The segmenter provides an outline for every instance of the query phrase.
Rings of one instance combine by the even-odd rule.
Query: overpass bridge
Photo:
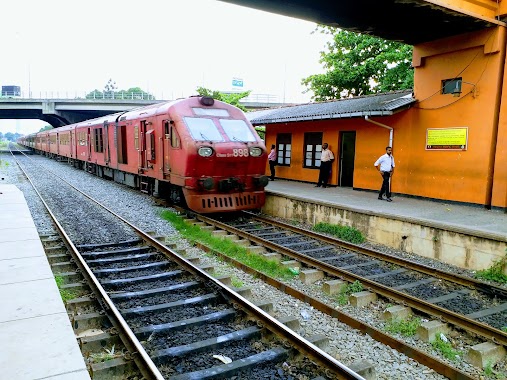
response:
[[[4,98],[0,98],[0,119],[39,119],[45,121],[54,127],[58,127],[102,116],[113,113],[124,111],[159,102],[164,102],[159,100],[152,100],[132,99],[128,100],[116,99],[36,99]]]
[[[0,119],[40,119],[55,127],[59,127],[70,124],[107,115],[113,113],[127,111],[136,108],[156,103],[163,103],[171,100],[157,100],[149,96],[147,99],[145,94],[140,93],[129,98],[110,98],[106,97],[88,98],[36,98],[8,97],[0,98]],[[262,94],[253,94],[246,98],[242,99],[241,104],[247,108],[253,110],[288,105],[278,101],[278,97],[272,95]]]
[[[498,0],[365,0],[343,1],[315,0],[219,0],[225,2],[248,7],[292,17],[375,36],[388,40],[400,41],[410,45],[415,45],[469,32],[473,32],[497,25],[505,26],[507,11],[507,1]]]

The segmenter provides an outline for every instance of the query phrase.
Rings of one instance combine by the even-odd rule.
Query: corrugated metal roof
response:
[[[280,108],[250,112],[246,114],[251,123],[255,125],[273,123],[328,119],[346,118],[370,116],[385,116],[393,114],[407,108],[417,100],[412,95],[412,90],[406,90],[337,100],[325,102],[311,103]]]

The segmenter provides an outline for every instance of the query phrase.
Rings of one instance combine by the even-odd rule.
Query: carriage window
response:
[[[94,130],[94,144],[95,152],[103,152],[103,139],[102,128],[97,128],[95,129]]]
[[[254,136],[249,127],[244,120],[232,120],[220,119],[220,123],[225,132],[230,140],[234,141],[249,142],[255,142],[256,140],[255,136]]]
[[[134,126],[134,145],[136,150],[139,150],[139,128],[136,124],[136,126]]]
[[[192,136],[195,141],[223,141],[223,138],[214,123],[212,119],[201,118],[185,117],[184,119],[189,129]]]

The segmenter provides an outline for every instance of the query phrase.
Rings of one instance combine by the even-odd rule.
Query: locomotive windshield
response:
[[[255,142],[256,138],[255,137],[248,126],[244,120],[232,120],[220,119],[220,123],[225,132],[231,141],[235,141],[248,142]]]
[[[189,129],[192,136],[195,141],[223,141],[223,138],[217,128],[212,119],[201,118],[185,117],[184,120]]]

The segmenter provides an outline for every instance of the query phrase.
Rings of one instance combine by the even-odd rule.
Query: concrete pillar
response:
[[[431,321],[425,322],[420,325],[417,330],[417,337],[421,340],[427,342],[431,342],[435,341],[437,334],[443,333],[444,335],[448,334],[450,330],[447,324],[441,322],[437,320],[433,320]]]
[[[377,295],[368,291],[363,291],[361,292],[355,293],[350,295],[349,300],[352,306],[359,307],[367,306],[368,304],[377,300]]]
[[[492,366],[501,361],[505,358],[506,350],[502,346],[489,342],[485,342],[471,347],[466,357],[467,361],[475,366],[480,368],[484,368],[489,365]]]
[[[319,280],[323,279],[324,277],[324,272],[317,270],[309,269],[311,270],[304,270],[300,272],[299,276],[301,281],[305,284],[312,284]]]
[[[331,295],[333,295],[338,294],[346,290],[347,284],[347,283],[341,280],[329,280],[331,281],[326,281],[323,285],[322,289],[324,293]]]

